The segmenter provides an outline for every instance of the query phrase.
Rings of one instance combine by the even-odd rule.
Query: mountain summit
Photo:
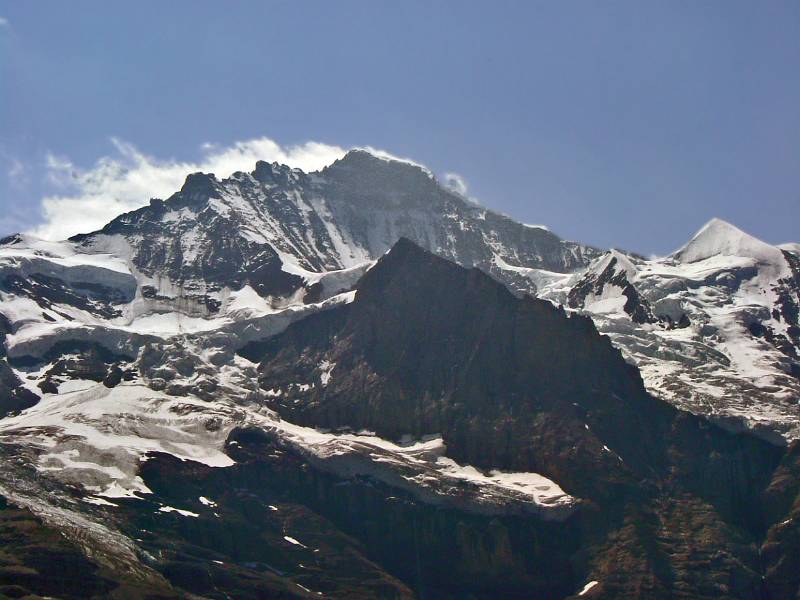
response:
[[[717,256],[725,256],[753,258],[765,263],[773,263],[783,260],[779,249],[763,242],[739,229],[728,222],[715,218],[703,226],[688,243],[672,255],[675,260],[685,263],[691,263]]]

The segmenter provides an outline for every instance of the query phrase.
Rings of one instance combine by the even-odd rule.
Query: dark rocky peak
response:
[[[264,401],[290,422],[330,429],[368,430],[390,440],[441,433],[450,459],[479,468],[540,473],[558,482],[566,492],[611,508],[625,495],[645,495],[675,485],[713,505],[722,515],[756,526],[757,514],[747,515],[782,450],[749,436],[730,434],[700,418],[684,413],[647,394],[638,373],[585,316],[569,315],[550,303],[529,297],[519,298],[478,269],[465,269],[427,252],[403,238],[359,282],[354,303],[313,315],[289,326],[282,334],[241,351],[260,363],[259,385],[270,392]],[[737,474],[723,486],[716,483],[726,473]]]
[[[221,183],[213,173],[196,172],[188,175],[181,189],[165,200],[157,198],[151,198],[147,206],[122,214],[111,221],[98,232],[74,235],[69,241],[80,242],[90,240],[98,233],[111,235],[116,234],[130,234],[137,230],[140,234],[145,230],[152,236],[159,227],[155,224],[160,221],[164,214],[172,210],[188,207],[196,211],[200,210],[208,203],[209,198],[221,198],[219,188]]]
[[[278,162],[269,163],[260,160],[256,162],[255,170],[251,174],[256,180],[265,185],[272,186],[288,186],[291,182],[293,173],[300,173],[299,169],[293,169],[287,165],[276,163]]]
[[[207,199],[211,197],[219,197],[219,193],[217,187],[219,183],[214,174],[198,172],[188,175],[180,191],[181,195],[195,199]]]
[[[518,352],[529,360],[535,356],[541,372],[534,376],[527,372],[514,372],[514,360],[504,361],[495,365],[507,374],[508,380],[497,382],[502,389],[514,381],[530,378],[532,388],[565,389],[578,386],[585,375],[601,363],[605,372],[585,384],[596,389],[606,385],[622,395],[639,395],[643,390],[637,372],[628,365],[606,337],[598,334],[590,318],[577,315],[567,315],[563,309],[549,302],[529,297],[520,298],[478,268],[466,269],[421,248],[409,240],[402,237],[359,282],[354,306],[360,308],[373,304],[380,305],[381,315],[403,316],[396,321],[384,319],[380,334],[390,354],[405,350],[410,352],[425,339],[432,345],[451,345],[443,355],[453,359],[460,356],[467,362],[475,347],[502,347],[507,359]],[[558,375],[559,366],[566,370]]]
[[[606,294],[611,293],[609,288],[616,288],[625,299],[623,309],[635,323],[655,323],[660,320],[653,314],[652,308],[633,283],[637,270],[636,266],[629,256],[616,250],[611,250],[602,258],[594,262],[583,276],[568,293],[567,302],[571,308],[580,309],[586,308],[587,302],[590,298],[599,298]]]
[[[421,201],[429,203],[433,195],[448,193],[437,182],[430,172],[422,167],[408,162],[378,157],[363,150],[352,150],[343,157],[321,171],[321,175],[336,186],[350,195],[354,200],[361,199],[373,204],[382,203],[390,206],[417,204]]]
[[[372,298],[385,295],[388,290],[396,288],[402,297],[413,295],[417,298],[419,303],[429,302],[433,304],[457,298],[461,301],[469,300],[459,294],[470,291],[474,294],[489,294],[497,301],[504,302],[514,301],[514,297],[509,290],[476,268],[467,270],[424,249],[407,238],[401,237],[389,251],[380,258],[375,266],[363,276],[358,285],[357,298],[362,303]]]
[[[149,202],[149,207],[157,211],[163,210],[165,207],[165,200],[158,198],[151,198]]]
[[[264,388],[280,387],[279,381],[299,381],[300,372],[314,372],[302,363],[328,361],[338,366],[323,396],[316,396],[313,387],[301,401],[285,395],[287,419],[317,426],[367,428],[389,438],[442,433],[454,458],[478,466],[541,472],[577,484],[579,477],[567,464],[557,467],[544,456],[561,445],[579,444],[587,453],[598,438],[615,452],[584,460],[600,460],[612,472],[622,467],[616,453],[624,458],[624,465],[645,471],[664,464],[630,434],[660,437],[666,427],[664,417],[671,410],[647,396],[635,368],[628,365],[606,336],[599,336],[590,319],[578,315],[570,316],[547,301],[515,297],[508,289],[478,269],[465,269],[422,249],[403,238],[358,283],[356,297],[340,330],[331,332],[330,322],[335,316],[321,316],[266,344],[263,371]],[[302,346],[318,335],[316,352],[297,346],[297,355],[286,353],[293,335]]]
[[[364,149],[352,149],[346,153],[343,157],[323,169],[323,171],[363,170],[387,169],[388,170],[404,170],[423,173],[430,177],[429,172],[422,167],[407,161],[378,156]]]
[[[594,249],[564,241],[548,231],[527,227],[473,204],[439,184],[427,169],[404,161],[379,157],[362,150],[354,150],[327,168],[309,175],[281,164],[258,161],[251,173],[238,172],[220,181],[213,174],[195,173],[187,177],[182,189],[165,200],[153,199],[149,206],[121,215],[109,223],[99,234],[120,234],[135,244],[133,261],[144,274],[165,276],[174,281],[183,281],[191,270],[192,277],[205,278],[203,265],[214,264],[227,273],[243,272],[263,255],[291,255],[298,265],[310,270],[339,269],[379,257],[404,235],[427,249],[465,266],[477,266],[521,292],[534,292],[534,281],[515,270],[519,266],[566,272],[583,267],[598,253]],[[71,240],[91,244],[98,238],[94,234],[76,236]],[[244,231],[245,243],[231,241]],[[498,256],[512,268],[499,268]]]
[[[10,235],[9,235],[0,239],[0,246],[5,246],[17,244],[23,241],[23,239],[20,233],[15,233]]]

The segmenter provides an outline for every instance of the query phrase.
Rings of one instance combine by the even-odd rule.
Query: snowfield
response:
[[[111,389],[95,382],[84,382],[72,392],[47,395],[37,406],[0,421],[0,442],[23,443],[37,452],[36,467],[40,474],[63,483],[82,486],[90,496],[89,502],[108,505],[103,499],[134,497],[151,493],[138,475],[139,464],[153,451],[223,469],[235,463],[225,452],[225,442],[234,427],[255,427],[275,435],[324,469],[346,477],[368,475],[416,494],[420,499],[435,503],[452,503],[467,510],[488,514],[517,510],[532,512],[548,518],[564,518],[577,501],[552,481],[536,473],[510,473],[495,471],[484,473],[468,465],[461,466],[444,456],[446,449],[440,436],[399,444],[369,434],[337,434],[291,424],[263,406],[241,404],[224,397],[237,394],[235,383],[220,392],[220,400],[210,402],[189,396],[171,397],[139,383],[123,383]]]

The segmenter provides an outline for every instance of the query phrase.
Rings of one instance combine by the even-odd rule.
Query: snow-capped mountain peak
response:
[[[789,242],[791,243],[786,243],[778,245],[778,248],[791,252],[798,254],[800,254],[800,243],[794,242]]]
[[[601,273],[610,266],[616,271],[624,271],[627,276],[631,277],[635,276],[638,270],[630,256],[616,249],[611,249],[604,255],[594,261],[589,267],[589,271],[597,273]]]
[[[672,255],[675,260],[685,264],[698,262],[717,256],[751,258],[762,264],[777,264],[783,262],[781,250],[750,235],[733,225],[721,219],[715,218],[704,225],[690,241]]]
[[[598,329],[609,336],[640,370],[651,391],[690,411],[713,415],[730,425],[754,427],[772,440],[776,431],[790,440],[800,436],[800,414],[797,408],[800,388],[800,259],[795,245],[772,246],[718,218],[707,223],[687,244],[670,256],[648,260],[612,250],[593,262],[567,292],[566,305],[591,315]],[[554,293],[549,298],[560,301]]]

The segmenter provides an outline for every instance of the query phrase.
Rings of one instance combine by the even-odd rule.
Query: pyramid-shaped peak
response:
[[[214,174],[212,173],[195,172],[188,175],[187,176],[181,190],[182,193],[195,193],[204,194],[209,196],[214,194],[216,185],[218,182]]]
[[[590,267],[593,272],[600,273],[612,266],[614,270],[619,272],[624,271],[628,277],[634,276],[638,270],[631,258],[624,253],[616,249],[612,249],[596,260]]]
[[[330,173],[339,170],[352,170],[401,174],[416,176],[423,175],[427,178],[433,178],[431,171],[426,167],[409,159],[400,158],[383,151],[370,148],[355,148],[350,150],[342,157],[322,171]]]
[[[254,178],[260,182],[266,184],[272,184],[287,183],[291,177],[293,170],[290,166],[276,162],[268,163],[262,160],[256,161],[255,169],[250,173]]]
[[[610,249],[593,260],[588,267],[587,272],[595,277],[601,277],[605,272],[607,277],[609,274],[624,273],[629,280],[637,274],[638,269],[629,256],[622,252],[615,249]]]
[[[728,222],[718,218],[714,218],[704,225],[693,237],[689,242],[673,254],[673,258],[679,262],[686,263],[696,262],[717,256],[733,256],[757,259],[759,262],[770,263],[781,260],[781,254],[779,249],[754,237]]]

